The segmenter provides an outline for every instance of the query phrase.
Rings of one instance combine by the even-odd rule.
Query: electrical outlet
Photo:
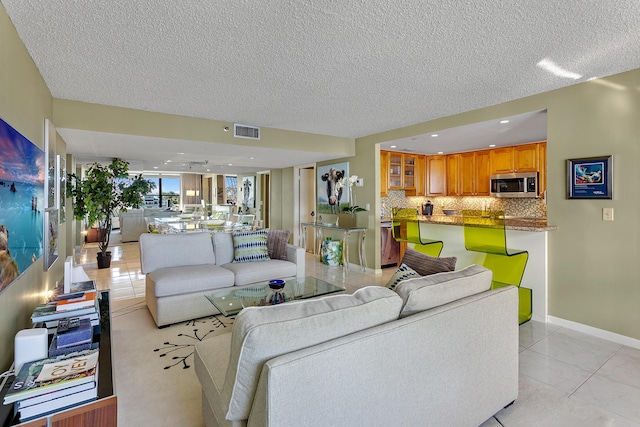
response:
[[[614,212],[613,208],[603,208],[602,213],[602,220],[607,221],[613,221],[614,219]]]
[[[370,203],[366,203],[365,208],[368,212],[370,209]]]

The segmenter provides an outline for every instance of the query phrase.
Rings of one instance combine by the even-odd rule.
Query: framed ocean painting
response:
[[[45,200],[44,181],[46,161],[44,151],[30,141],[2,119],[0,119],[0,186],[0,292],[7,288],[39,258],[43,255],[43,244]]]

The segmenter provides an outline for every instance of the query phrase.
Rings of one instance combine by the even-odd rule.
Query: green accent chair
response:
[[[439,240],[428,239],[421,236],[419,223],[416,210],[411,208],[392,208],[392,235],[396,241],[401,242],[414,243],[414,250],[438,258],[443,248],[443,242]]]
[[[519,323],[521,324],[531,319],[532,315],[532,290],[520,286],[528,258],[528,251],[507,248],[504,211],[497,211],[463,210],[463,217],[465,248],[470,251],[486,253],[483,266],[493,271],[492,289],[512,285],[519,288]]]

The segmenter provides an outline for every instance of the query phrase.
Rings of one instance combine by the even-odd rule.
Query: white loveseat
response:
[[[234,263],[234,248],[232,234],[222,232],[212,233],[204,232],[176,234],[157,234],[147,233],[140,235],[139,245],[142,271],[146,276],[146,287],[145,296],[146,304],[157,325],[162,326],[219,313],[217,309],[206,299],[204,295],[226,288],[253,284],[270,280],[304,276],[305,267],[304,258],[304,248],[286,244],[286,260],[272,259],[265,261]]]
[[[232,333],[220,335],[198,343],[195,348],[195,370],[202,387],[203,420],[207,426],[478,426],[518,397],[518,291],[514,286],[490,291],[491,271],[475,265],[463,270],[412,279],[397,286],[396,291],[377,286],[364,287],[351,295],[339,295],[267,307],[253,307],[245,309],[237,315]]]

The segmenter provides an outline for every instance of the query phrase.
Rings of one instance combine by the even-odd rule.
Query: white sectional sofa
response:
[[[147,220],[155,218],[178,217],[180,213],[179,212],[169,211],[157,208],[147,208],[143,209],[129,209],[125,212],[120,212],[119,217],[119,225],[122,243],[138,241],[141,234],[148,232],[148,227]]]
[[[139,241],[142,272],[146,275],[146,304],[156,323],[159,327],[183,321],[220,313],[204,296],[217,290],[237,286],[243,286],[271,280],[305,276],[304,249],[288,244],[286,246],[286,259],[271,259],[264,261],[234,263],[234,247],[232,233],[219,233],[197,232],[178,234],[142,234]]]
[[[208,427],[217,426],[478,426],[518,397],[518,290],[513,286],[490,291],[491,271],[475,265],[462,270],[412,279],[398,285],[396,291],[375,285],[360,289],[352,295],[339,295],[272,306],[246,308],[237,315],[232,333],[224,334],[199,342],[195,348],[195,370],[202,387],[203,420]]]

